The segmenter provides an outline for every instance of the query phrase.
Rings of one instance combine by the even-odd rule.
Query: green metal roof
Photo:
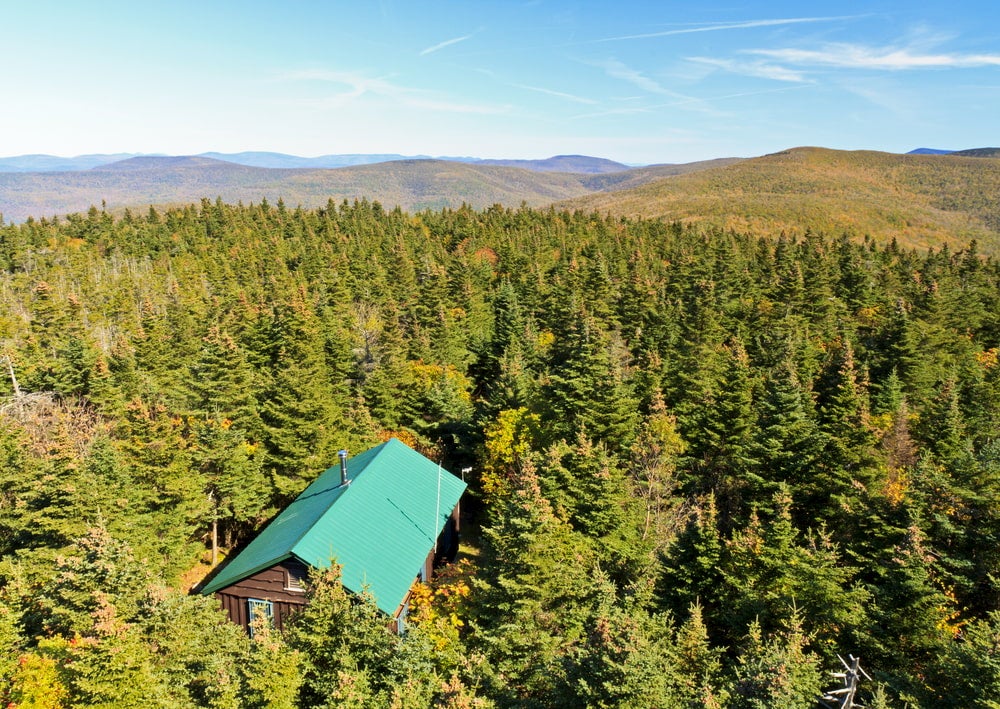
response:
[[[401,603],[467,484],[409,447],[394,438],[347,461],[349,485],[341,486],[339,464],[323,472],[200,592],[209,595],[293,556],[316,568],[328,567],[333,560],[342,565],[342,583],[355,594],[367,588],[380,609],[392,615]]]

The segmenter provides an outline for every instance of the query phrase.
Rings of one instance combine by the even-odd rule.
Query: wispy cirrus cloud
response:
[[[927,53],[904,47],[874,47],[845,43],[826,44],[821,49],[763,49],[747,50],[746,53],[797,66],[816,66],[855,69],[892,70],[906,70],[936,68],[968,68],[1000,66],[1000,54]]]
[[[609,59],[593,64],[603,69],[608,76],[628,83],[649,93],[670,96],[683,99],[690,98],[665,87],[654,79],[616,59]]]
[[[687,57],[689,61],[727,71],[731,73],[786,82],[805,83],[810,80],[800,71],[771,63],[761,62],[739,62],[729,59],[701,57]]]
[[[670,105],[684,107],[688,109],[713,114],[717,113],[712,107],[699,98],[686,95],[667,88],[654,79],[616,59],[611,59],[594,63],[593,65],[602,68],[608,76],[625,82],[650,94],[667,97],[673,100]],[[612,110],[625,114],[640,112],[647,108],[624,107]],[[609,111],[601,115],[610,115]]]
[[[737,30],[800,24],[828,22],[855,19],[862,16],[834,16],[830,17],[807,17],[751,20],[727,23],[713,23],[679,28],[654,32],[610,37],[594,40],[594,42],[609,42],[663,37],[695,33]]]
[[[599,103],[596,100],[568,93],[545,88],[522,84],[512,84],[513,87],[563,99],[577,103],[593,105]]]
[[[306,70],[284,74],[280,79],[288,81],[316,81],[345,86],[346,90],[319,98],[327,106],[342,106],[356,101],[368,96],[378,97],[392,101],[397,106],[426,110],[454,113],[493,115],[508,113],[510,107],[450,101],[435,92],[401,86],[392,82],[386,77],[372,77],[362,73],[326,70]]]
[[[424,56],[438,51],[445,48],[465,41],[473,37],[475,33],[471,33],[463,36],[453,38],[428,47],[419,52],[419,56]]]
[[[692,99],[701,102],[715,102],[761,95],[777,93],[810,88],[811,84],[800,84],[798,85],[771,89],[758,91],[752,91],[732,93],[724,95],[713,96],[706,99]],[[676,106],[681,104],[672,104]]]
[[[569,120],[576,120],[596,118],[611,116],[620,116],[652,113],[652,109],[638,108],[618,108],[592,112],[571,116]]]

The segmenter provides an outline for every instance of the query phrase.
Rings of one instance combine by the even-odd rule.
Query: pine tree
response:
[[[720,602],[719,622],[728,634],[735,628],[745,629],[756,619],[766,632],[773,632],[791,621],[791,613],[799,607],[809,635],[816,640],[816,650],[828,659],[835,659],[834,650],[841,642],[855,641],[859,630],[865,626],[869,593],[855,581],[856,570],[843,562],[838,548],[824,531],[807,533],[802,539],[792,523],[791,498],[787,486],[782,486],[773,498],[774,514],[764,525],[763,520],[753,519],[748,527],[738,532],[727,542],[721,566],[725,578],[724,597]]]
[[[337,435],[346,428],[343,417],[350,406],[349,401],[337,398],[325,364],[324,347],[316,317],[303,298],[280,309],[272,322],[274,345],[272,352],[272,377],[262,394],[259,409],[264,428],[265,465],[278,499],[288,499],[298,493],[306,483],[327,467],[334,459]]]
[[[786,627],[765,638],[758,621],[752,622],[735,664],[730,707],[738,709],[811,709],[816,706],[816,697],[820,695],[824,679],[820,671],[821,659],[808,650],[809,640],[804,631],[799,613],[794,612]]]
[[[571,441],[581,434],[605,444],[614,452],[627,448],[633,439],[638,407],[619,363],[613,355],[615,348],[609,335],[600,330],[595,320],[586,315],[580,315],[572,320],[565,335],[557,338],[549,357],[547,381],[542,390],[544,413],[551,430],[551,440],[561,439]]]
[[[876,439],[871,425],[866,393],[859,383],[854,361],[854,353],[849,341],[841,341],[832,345],[830,355],[816,385],[819,426],[824,435],[825,445],[813,487],[816,497],[815,503],[804,499],[806,507],[816,511],[817,518],[829,522],[862,513],[863,505],[860,492],[872,488],[878,478],[878,463],[875,452]]]
[[[972,621],[963,630],[961,638],[957,638],[948,644],[932,677],[927,699],[934,702],[939,706],[990,707],[1000,705],[1000,613],[993,611],[988,616]]]
[[[804,390],[791,363],[786,360],[781,366],[769,374],[765,383],[764,393],[759,405],[759,421],[753,448],[753,456],[757,463],[748,474],[748,499],[765,507],[769,505],[771,497],[782,482],[788,484],[797,498],[802,499],[806,507],[811,509],[821,494],[815,490],[817,469],[822,455],[823,439],[811,415],[811,402]]]
[[[686,527],[663,555],[663,569],[659,582],[658,593],[665,608],[681,615],[693,604],[698,603],[713,616],[719,609],[719,603],[723,594],[722,556],[723,552],[723,541],[718,528],[718,515],[713,494],[709,494],[703,498],[696,500]]]
[[[590,631],[578,649],[568,656],[565,686],[558,689],[552,703],[562,706],[613,707],[649,707],[678,706],[679,698],[675,690],[680,681],[675,663],[674,639],[676,631],[668,617],[650,615],[640,608],[624,608],[609,601],[596,612],[589,625]]]
[[[729,692],[721,688],[722,660],[723,648],[713,646],[709,639],[701,607],[698,603],[693,603],[688,610],[688,618],[679,628],[675,638],[674,648],[677,706],[682,707],[725,707]]]
[[[484,653],[491,675],[487,679],[487,693],[497,699],[501,706],[547,706],[552,692],[563,682],[561,664],[566,652],[584,636],[586,623],[595,595],[602,586],[595,580],[596,556],[584,538],[556,517],[539,489],[537,477],[531,467],[523,467],[515,489],[491,510],[492,523],[483,530],[483,573],[474,580],[476,618],[469,639],[470,646]]]
[[[292,620],[285,634],[289,647],[301,654],[303,678],[298,701],[303,706],[341,706],[360,701],[364,705],[369,703],[378,691],[389,688],[394,678],[388,671],[389,662],[398,645],[398,637],[389,632],[387,620],[370,599],[364,596],[352,597],[341,584],[339,567],[334,560],[328,568],[310,574],[307,595],[308,603]]]

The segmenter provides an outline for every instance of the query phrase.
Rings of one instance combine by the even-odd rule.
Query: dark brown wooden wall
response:
[[[284,562],[255,574],[221,590],[215,594],[233,622],[247,629],[249,623],[247,599],[269,600],[273,603],[275,627],[282,628],[285,620],[296,610],[305,604],[305,594],[301,591],[286,589],[287,569],[298,562]]]

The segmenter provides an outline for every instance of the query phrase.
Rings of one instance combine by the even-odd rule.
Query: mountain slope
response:
[[[276,152],[249,151],[238,153],[218,153],[214,152],[202,153],[198,157],[205,157],[253,167],[330,169],[415,158],[396,154],[333,154],[314,157],[303,157]]]
[[[1000,157],[1000,148],[994,147],[971,149],[953,152],[952,155],[963,157],[982,157],[995,158]]]
[[[331,199],[336,201],[365,198],[379,201],[389,208],[398,206],[411,211],[462,206],[484,207],[495,204],[540,206],[588,193],[582,175],[577,175],[432,160],[409,160],[329,170],[257,168],[201,157],[136,157],[83,172],[0,173],[0,211],[8,221],[21,221],[30,216],[50,216],[83,211],[103,201],[109,209],[195,202],[201,199],[219,197],[228,202],[283,199],[288,205],[319,206]]]
[[[741,158],[721,158],[710,160],[679,164],[664,164],[635,168],[623,172],[605,173],[588,177],[585,181],[586,186],[596,192],[605,192],[629,189],[661,179],[727,166],[741,161]]]
[[[630,170],[629,166],[606,159],[579,155],[561,155],[541,160],[506,160],[486,159],[470,161],[475,164],[514,167],[543,172],[559,172],[585,174],[595,174],[618,173]]]
[[[946,155],[903,155],[863,151],[850,152],[813,148],[798,148],[717,168],[655,181],[630,189],[586,196],[561,203],[561,207],[713,224],[723,228],[767,234],[801,233],[808,229],[829,234],[849,233],[858,236],[869,234],[878,239],[896,238],[902,244],[918,247],[966,244],[970,238],[979,239],[985,252],[1000,253],[1000,160]]]
[[[813,148],[798,148],[753,159],[724,159],[679,165],[660,165],[594,174],[548,172],[474,162],[433,160],[400,160],[335,169],[280,169],[246,166],[202,156],[174,157],[138,156],[83,172],[0,173],[0,214],[12,221],[84,211],[103,202],[110,210],[196,202],[205,198],[244,203],[283,199],[288,205],[309,207],[362,198],[411,211],[468,205],[479,209],[493,204],[543,206],[555,203],[560,207],[710,224],[724,228],[763,234],[800,234],[809,229],[827,234],[871,235],[878,240],[896,239],[903,245],[924,248],[949,243],[959,248],[975,237],[983,251],[1000,255],[1000,158],[958,155],[904,155],[863,151],[850,152]],[[584,168],[593,158],[552,158],[558,166]]]

